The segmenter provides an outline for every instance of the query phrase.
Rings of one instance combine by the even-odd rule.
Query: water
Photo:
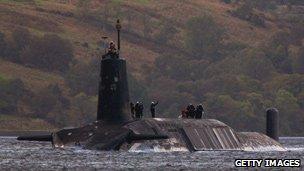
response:
[[[285,159],[292,158],[296,158],[301,159],[301,168],[297,168],[296,170],[304,170],[303,164],[304,160],[304,137],[296,138],[281,138],[280,142],[286,147],[287,151],[257,151],[253,152],[235,151],[208,151],[192,153],[188,152],[168,152],[164,153],[146,152],[110,152],[83,150],[77,148],[57,149],[53,149],[50,143],[46,142],[20,142],[11,137],[0,137],[0,170],[109,170],[113,169],[118,170],[132,169],[139,170],[147,170],[147,168],[154,170],[199,170],[203,169],[207,170],[214,169],[235,169],[234,164],[234,159],[245,158],[251,159],[256,158],[281,158]]]

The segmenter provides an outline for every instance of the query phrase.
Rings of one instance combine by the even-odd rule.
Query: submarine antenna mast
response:
[[[118,38],[117,36],[118,42],[117,40],[118,48],[118,56],[119,58],[120,48],[120,34],[121,26],[120,21],[121,20],[117,19],[116,28],[117,30],[117,34]]]

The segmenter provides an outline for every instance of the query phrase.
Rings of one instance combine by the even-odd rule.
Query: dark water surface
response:
[[[255,158],[284,158],[282,159],[296,158],[301,159],[301,168],[287,168],[291,170],[304,170],[304,137],[296,138],[281,138],[280,142],[286,147],[287,151],[256,151],[252,152],[236,151],[208,151],[192,153],[188,152],[108,152],[84,150],[76,148],[58,149],[53,149],[50,143],[46,142],[20,142],[12,137],[0,137],[0,170],[113,170],[111,169],[120,170],[132,169],[139,170],[199,170],[203,169],[208,170],[213,169],[217,170],[220,169],[224,170],[235,169],[234,163],[235,159],[244,158],[252,159]],[[287,170],[282,168],[278,170]]]

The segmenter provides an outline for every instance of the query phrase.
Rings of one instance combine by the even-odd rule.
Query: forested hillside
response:
[[[106,43],[101,37],[110,36],[109,40],[116,40],[114,24],[118,17],[122,22],[122,56],[128,60],[129,81],[132,101],[143,101],[146,109],[145,117],[151,117],[148,110],[151,100],[158,100],[157,116],[176,118],[188,103],[197,104],[201,103],[206,107],[206,118],[216,118],[241,131],[265,131],[265,110],[269,107],[276,107],[280,110],[281,135],[290,136],[303,135],[304,129],[304,3],[300,0],[182,0],[51,0],[0,0],[0,120],[4,123],[18,123],[22,126],[1,126],[0,129],[42,129],[44,124],[49,128],[80,125],[94,120],[96,115],[99,62]]]

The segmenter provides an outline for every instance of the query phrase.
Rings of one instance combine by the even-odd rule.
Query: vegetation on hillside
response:
[[[53,1],[14,2],[0,1],[0,9],[4,9],[0,26],[0,58],[30,68],[52,73],[64,79],[64,83],[50,83],[38,88],[28,88],[22,80],[1,75],[0,84],[1,94],[0,108],[1,114],[42,119],[56,126],[75,125],[87,123],[95,119],[96,112],[99,65],[98,59],[103,52],[104,41],[99,39],[104,34],[115,37],[113,24],[118,16],[123,22],[123,47],[122,54],[129,62],[129,80],[132,101],[143,101],[146,108],[146,117],[149,117],[148,106],[152,100],[159,100],[158,116],[176,118],[188,103],[203,103],[206,109],[206,117],[219,119],[237,129],[243,131],[265,131],[265,110],[269,107],[276,107],[280,110],[282,135],[303,135],[304,127],[304,24],[303,15],[304,7],[301,1],[294,0],[282,1],[247,0],[179,1],[125,1],[73,0]],[[10,93],[13,89],[20,90],[14,94]],[[15,10],[24,8],[24,13]],[[13,25],[14,29],[6,29]],[[9,21],[13,16],[19,16]],[[22,22],[20,18],[27,22]]]
[[[69,69],[69,64],[73,58],[73,53],[72,46],[69,41],[63,39],[55,34],[46,34],[41,37],[36,36],[30,33],[29,30],[22,28],[13,31],[10,39],[3,36],[4,34],[0,32],[0,40],[2,39],[0,47],[2,49],[1,56],[4,56],[7,60],[43,70],[50,71],[55,71],[64,72]]]

